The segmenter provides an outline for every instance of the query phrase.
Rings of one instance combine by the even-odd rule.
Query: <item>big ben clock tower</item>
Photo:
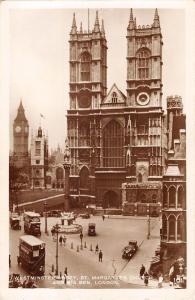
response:
[[[22,103],[22,101],[20,101],[20,105],[19,106],[17,115],[14,121],[13,128],[13,135],[14,139],[13,148],[14,156],[16,165],[21,168],[26,166],[27,165],[28,155],[28,146],[29,130],[29,126],[28,121],[26,118],[24,109]]]

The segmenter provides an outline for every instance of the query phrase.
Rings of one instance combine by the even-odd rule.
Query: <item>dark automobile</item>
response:
[[[12,229],[17,230],[21,230],[20,219],[19,215],[15,213],[13,213],[10,217],[10,225]]]
[[[89,219],[90,218],[90,214],[86,213],[87,214],[80,214],[80,217],[84,219]]]
[[[95,236],[96,234],[96,224],[94,223],[89,223],[88,226],[88,235],[91,236]]]
[[[50,210],[52,211],[48,211],[47,214],[48,217],[61,217],[62,215],[62,211],[60,210]]]
[[[137,241],[133,240],[131,240],[130,242],[129,240],[129,245],[125,247],[124,248],[122,252],[122,258],[125,259],[131,259],[136,252],[138,248]]]

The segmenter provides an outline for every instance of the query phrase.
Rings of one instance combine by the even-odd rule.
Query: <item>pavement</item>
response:
[[[66,245],[59,246],[59,272],[63,272],[66,265],[70,274],[78,277],[79,281],[70,283],[69,288],[141,288],[145,288],[143,281],[139,277],[139,270],[142,263],[148,270],[150,262],[160,242],[159,233],[159,226],[160,222],[157,218],[151,219],[151,234],[150,239],[147,239],[147,218],[144,217],[110,216],[103,221],[101,217],[94,216],[89,220],[78,218],[77,223],[82,224],[84,236],[83,239],[83,249],[80,248],[80,239],[78,234],[71,234],[67,235],[67,241]],[[56,218],[48,218],[48,229],[49,235],[44,233],[44,219],[42,219],[42,232],[41,239],[45,241],[47,250],[46,259],[46,275],[54,275],[51,271],[53,263],[55,267],[55,256],[56,244],[51,235],[50,229],[59,220]],[[137,238],[139,248],[135,256],[129,262],[121,258],[121,250],[129,240]],[[18,244],[18,238],[23,233],[23,229],[22,232],[18,231],[11,231],[11,249],[10,253],[13,258],[13,266],[11,272],[18,272],[14,247]],[[88,223],[95,220],[97,227],[97,236],[90,238],[87,234]],[[103,252],[103,263],[98,261],[98,255],[94,252],[96,243]],[[55,285],[55,279],[52,283],[50,279],[50,282],[42,282],[40,287],[54,287]],[[150,278],[148,288],[157,288],[157,281]],[[65,288],[63,283],[60,286],[60,279],[56,287],[59,288]],[[94,280],[89,284],[87,283],[88,277]],[[163,284],[163,288],[172,288],[167,284]],[[23,269],[18,273],[26,274]],[[118,284],[113,283],[117,278]],[[82,276],[85,280],[80,280]],[[104,283],[110,280],[110,283]],[[79,251],[76,250],[78,245]],[[71,246],[73,243],[73,250]],[[91,252],[91,245],[93,249]],[[84,247],[86,242],[86,247]]]

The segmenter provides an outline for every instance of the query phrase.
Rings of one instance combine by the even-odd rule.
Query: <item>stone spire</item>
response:
[[[156,7],[155,11],[153,25],[153,27],[160,27],[160,22],[157,8]]]
[[[80,24],[80,33],[82,34],[83,33],[82,22]]]
[[[24,108],[22,103],[22,99],[20,99],[20,103],[18,109],[17,115],[15,119],[15,121],[19,122],[22,121],[26,121],[27,123],[27,120],[25,114]]]
[[[76,22],[75,13],[73,13],[73,19],[71,31],[70,33],[72,34],[76,34],[77,33],[77,29]]]
[[[135,27],[135,25],[133,17],[133,9],[131,8],[130,12],[130,16],[129,20],[128,29],[134,29]]]
[[[102,36],[105,37],[105,35],[104,22],[102,18],[101,30]]]
[[[96,11],[96,16],[94,28],[94,32],[99,32],[100,30],[99,22],[98,11]]]

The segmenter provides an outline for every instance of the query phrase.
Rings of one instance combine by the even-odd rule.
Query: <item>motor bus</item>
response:
[[[38,213],[32,212],[25,212],[24,215],[24,232],[28,234],[37,235],[41,235],[40,225],[41,225],[40,219],[40,215]]]
[[[45,242],[31,235],[25,235],[20,237],[19,242],[19,256],[17,257],[18,263],[22,265],[27,272],[32,275],[44,275],[45,271]]]

